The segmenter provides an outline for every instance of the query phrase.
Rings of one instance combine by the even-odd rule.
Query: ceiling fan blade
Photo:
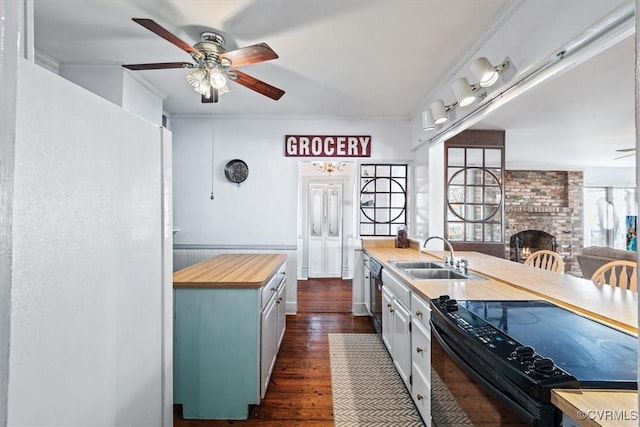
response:
[[[231,62],[231,66],[237,67],[254,63],[261,62],[278,58],[278,55],[265,43],[260,43],[255,45],[245,47],[231,51],[226,52],[221,54],[220,57],[228,60]]]
[[[185,51],[199,58],[204,59],[204,55],[199,51],[170,32],[161,26],[151,19],[143,18],[132,18],[133,21],[144,27],[157,35],[161,37]]]
[[[270,98],[276,100],[280,99],[284,95],[285,91],[270,85],[246,74],[236,70],[234,70],[229,73],[232,80],[246,87]],[[235,74],[236,76],[234,79],[230,74]]]
[[[614,160],[617,160],[633,156],[635,156],[635,154],[633,153],[631,154],[629,154],[614,158]]]
[[[617,149],[614,151],[619,152],[627,152],[634,151],[637,149],[634,147],[632,148],[621,149]]]
[[[131,70],[147,70],[164,69],[187,68],[191,67],[193,64],[185,62],[168,62],[166,63],[158,63],[136,64],[125,64],[121,66]]]

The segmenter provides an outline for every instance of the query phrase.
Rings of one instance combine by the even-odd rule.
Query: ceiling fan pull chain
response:
[[[214,113],[212,119],[212,127],[211,150],[211,192],[210,199],[214,201],[214,155],[215,125],[215,104],[213,104]]]

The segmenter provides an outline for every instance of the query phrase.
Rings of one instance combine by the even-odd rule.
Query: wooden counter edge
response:
[[[585,427],[591,427],[638,426],[639,419],[638,406],[638,392],[634,390],[564,389],[552,389],[551,403],[561,410],[579,425]]]

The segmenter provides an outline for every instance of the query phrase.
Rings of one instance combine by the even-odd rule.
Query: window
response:
[[[634,188],[594,187],[589,187],[584,189],[584,213],[585,227],[584,246],[604,246],[627,250],[627,216],[637,216],[637,208],[636,193]]]
[[[407,198],[408,164],[362,164],[360,168],[360,236],[392,236],[396,234],[398,227],[407,225]]]
[[[503,210],[504,150],[500,144],[484,143],[464,140],[460,142],[447,141],[445,154],[446,174],[446,238],[453,242],[500,243],[504,240],[503,224],[504,218]]]

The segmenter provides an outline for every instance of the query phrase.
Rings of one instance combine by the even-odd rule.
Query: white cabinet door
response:
[[[386,286],[382,285],[382,339],[390,354],[393,354],[392,349],[393,320],[393,296]]]
[[[277,351],[277,315],[276,304],[277,298],[273,297],[268,303],[266,307],[261,314],[261,377],[260,392],[261,398],[264,398],[270,378],[271,373],[276,361]]]
[[[425,375],[421,369],[415,369],[415,363],[414,361],[413,380],[411,394],[414,402],[424,421],[426,426],[431,426],[431,401],[430,378],[429,376]]]
[[[276,345],[276,353],[277,353],[282,342],[284,336],[286,325],[286,280],[285,278],[278,289],[276,303],[277,319],[276,336],[277,340]]]
[[[426,302],[414,294],[411,295],[411,320],[412,324],[411,331],[411,352],[412,363],[411,367],[412,383],[411,392],[414,402],[427,426],[431,425],[431,346],[430,317],[431,310]]]
[[[394,364],[405,384],[410,391],[411,389],[410,379],[411,371],[411,334],[410,330],[411,314],[397,299],[393,303],[393,326],[392,349],[392,353]]]

